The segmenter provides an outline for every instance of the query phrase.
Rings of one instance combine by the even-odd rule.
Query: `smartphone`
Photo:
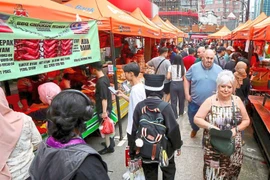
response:
[[[126,83],[122,83],[124,84],[122,85],[125,91],[128,92],[130,91],[130,88],[128,87]]]
[[[112,93],[116,95],[117,93],[117,92],[114,88],[110,86],[110,87],[107,88],[112,92]]]

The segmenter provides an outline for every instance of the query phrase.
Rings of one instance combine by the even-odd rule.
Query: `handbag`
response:
[[[232,136],[232,131],[230,130],[218,130],[214,128],[212,128],[209,130],[210,138],[210,142],[213,148],[218,152],[227,156],[230,156],[234,153],[235,149],[235,140]],[[235,108],[233,98],[232,99],[233,116],[233,120],[237,131],[237,124],[235,118]]]

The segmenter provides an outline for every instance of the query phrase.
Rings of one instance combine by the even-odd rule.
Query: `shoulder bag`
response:
[[[235,140],[232,136],[232,131],[230,130],[218,130],[214,128],[212,128],[209,130],[210,138],[210,142],[213,148],[218,152],[227,156],[230,156],[234,153],[235,149]],[[234,124],[236,129],[236,132],[238,132],[237,127],[237,123],[235,117],[235,107],[233,97],[232,99],[233,117]]]

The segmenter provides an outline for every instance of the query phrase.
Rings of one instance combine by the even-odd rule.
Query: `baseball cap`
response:
[[[231,46],[229,46],[225,49],[233,52],[236,50]]]

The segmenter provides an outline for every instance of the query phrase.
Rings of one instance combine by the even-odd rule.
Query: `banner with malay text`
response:
[[[0,14],[0,81],[18,78],[52,71],[91,63],[93,62],[100,61],[100,52],[98,34],[98,30],[96,21],[80,22],[52,22],[4,14]]]

